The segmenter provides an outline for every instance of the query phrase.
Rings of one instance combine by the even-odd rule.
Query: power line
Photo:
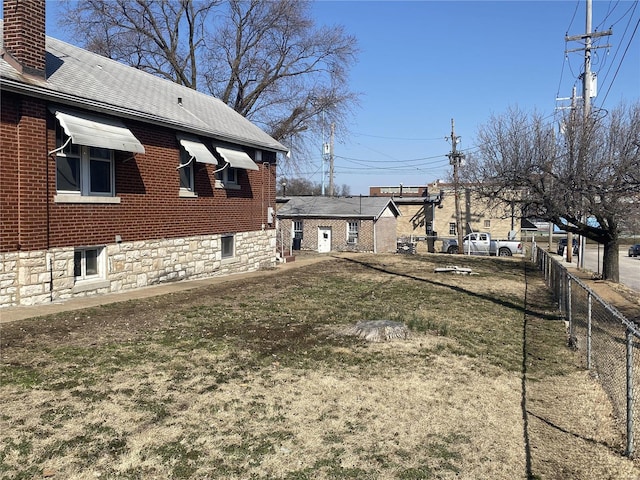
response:
[[[384,136],[354,132],[353,131],[353,135],[374,138],[391,140],[406,141],[430,141],[441,140],[441,137],[427,138],[417,138],[395,137]]]
[[[618,66],[616,70],[613,78],[609,85],[608,89],[603,98],[601,105],[604,104],[607,97],[610,92],[619,72],[625,57],[629,49],[640,24],[640,19],[637,20],[634,30],[629,41]]]
[[[355,162],[378,163],[383,163],[388,164],[391,162],[405,163],[414,162],[421,162],[427,160],[439,159],[442,157],[446,157],[446,154],[442,154],[440,155],[410,159],[384,160],[375,160],[356,158],[337,155],[335,157],[341,159]]]

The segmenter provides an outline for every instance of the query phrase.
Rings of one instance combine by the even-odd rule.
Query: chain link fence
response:
[[[640,413],[637,408],[640,385],[640,328],[634,323],[628,320],[612,306],[606,303],[546,251],[537,247],[534,242],[532,250],[532,260],[543,273],[547,286],[552,291],[567,325],[568,344],[580,352],[583,365],[597,377],[611,400],[618,425],[625,436],[627,457],[634,457],[634,439],[640,431]]]

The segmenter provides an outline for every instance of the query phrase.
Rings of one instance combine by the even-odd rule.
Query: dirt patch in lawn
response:
[[[1,348],[0,477],[10,479],[57,478],[330,479],[531,478],[570,479],[636,478],[640,473],[621,453],[622,437],[599,383],[580,369],[576,353],[567,348],[564,326],[539,275],[519,259],[455,259],[477,275],[435,274],[434,268],[452,263],[452,256],[354,255],[246,279],[237,278],[208,287],[2,325]],[[401,322],[409,328],[409,338],[374,344],[344,333],[365,319]]]

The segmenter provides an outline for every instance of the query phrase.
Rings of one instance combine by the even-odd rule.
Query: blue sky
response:
[[[335,139],[335,183],[349,185],[353,194],[368,194],[369,186],[422,185],[446,178],[450,170],[447,155],[452,145],[444,139],[451,134],[451,119],[455,120],[456,135],[461,137],[458,149],[472,151],[478,127],[488,122],[490,115],[504,113],[511,105],[548,115],[551,122],[556,108],[569,102],[556,102],[556,97],[570,97],[574,84],[581,94],[580,74],[584,63],[583,52],[565,53],[568,49],[581,48],[578,42],[565,43],[565,34],[578,35],[585,32],[586,0],[558,1],[320,1],[313,3],[312,12],[319,25],[343,25],[348,33],[356,37],[361,51],[350,77],[351,89],[361,94],[361,102],[352,119],[350,136],[337,135]],[[593,31],[613,30],[613,35],[594,40],[594,46],[610,44],[610,48],[594,49],[592,71],[598,72],[598,96],[592,101],[595,108],[611,109],[623,100],[636,102],[640,97],[640,2],[593,0]],[[321,151],[322,139],[318,138],[318,157],[308,159],[300,174],[319,183],[322,178]],[[56,1],[47,0],[48,35],[74,43],[56,28]]]
[[[582,47],[577,42],[565,44],[565,34],[577,35],[585,32],[586,1],[417,1],[401,2],[379,1],[319,1],[313,9],[319,23],[341,24],[358,39],[362,53],[351,77],[352,90],[362,93],[361,107],[354,118],[351,136],[335,139],[335,183],[351,185],[351,194],[367,194],[369,185],[422,185],[446,178],[450,169],[446,155],[452,146],[444,139],[451,134],[451,119],[455,120],[456,135],[462,136],[458,149],[473,149],[477,128],[488,121],[491,114],[502,114],[512,105],[552,116],[557,105],[569,103],[556,101],[556,97],[569,97],[574,84],[581,95],[581,84],[577,77],[583,69],[584,55],[579,52],[565,54],[565,50]],[[593,101],[594,107],[611,108],[623,100],[638,100],[640,96],[640,30],[628,44],[640,19],[640,6],[637,2],[593,1],[593,30],[603,31],[612,28],[613,35],[598,40],[594,45],[611,44],[611,49],[598,49],[593,53],[592,71],[598,72],[598,95]],[[308,172],[320,180],[320,146],[318,159]]]

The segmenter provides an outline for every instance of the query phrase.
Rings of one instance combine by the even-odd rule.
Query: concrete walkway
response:
[[[207,286],[233,280],[273,275],[280,272],[335,258],[334,255],[304,254],[296,257],[296,261],[277,265],[275,269],[243,273],[192,280],[185,280],[176,282],[166,283],[114,293],[73,298],[45,304],[0,308],[0,324],[58,313],[67,311],[78,310],[113,303],[122,302],[134,299],[140,299]]]

